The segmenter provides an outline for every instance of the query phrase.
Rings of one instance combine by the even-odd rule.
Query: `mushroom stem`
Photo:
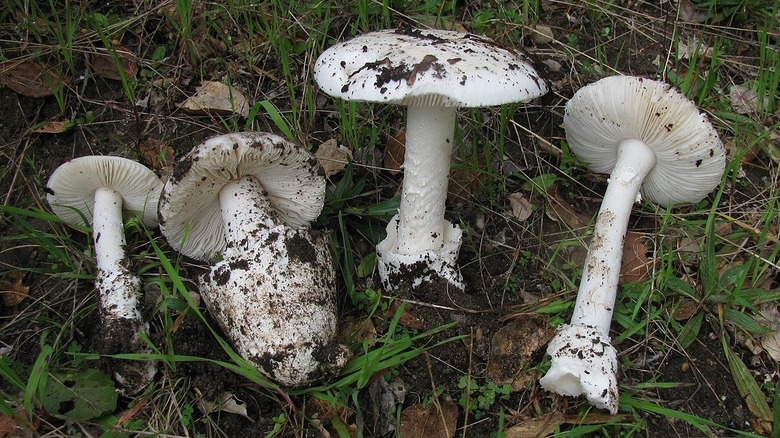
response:
[[[274,227],[281,222],[277,219],[263,188],[259,181],[254,176],[245,176],[228,183],[219,191],[219,196],[225,232],[225,238],[228,243],[228,247],[237,250],[241,247],[247,248],[252,239],[259,240],[260,236],[254,235],[251,240],[246,238],[256,229],[258,233]]]
[[[408,108],[406,134],[406,148],[404,160],[404,174],[401,203],[399,209],[398,235],[396,245],[396,252],[400,254],[417,254],[427,250],[439,251],[442,247],[445,224],[444,214],[457,108],[453,106],[445,107],[411,105]]]
[[[615,414],[618,408],[617,367],[617,356],[615,348],[611,344],[609,333],[616,296],[621,264],[623,243],[632,206],[637,199],[643,180],[656,164],[656,157],[651,148],[641,141],[630,139],[621,141],[618,147],[617,158],[596,222],[570,324],[559,327],[547,350],[552,360],[551,367],[539,383],[546,389],[563,395],[574,396],[584,394],[591,404]]]
[[[609,332],[618,284],[622,257],[623,243],[633,204],[637,199],[641,185],[645,177],[656,164],[656,157],[651,148],[641,141],[631,139],[622,141],[618,147],[617,163],[610,175],[610,180],[599,211],[585,262],[571,323],[596,327],[606,336]]]
[[[104,316],[112,319],[121,318],[138,320],[140,324],[141,316],[137,308],[137,296],[140,290],[140,280],[128,268],[129,262],[125,253],[126,244],[122,216],[123,197],[117,190],[103,187],[96,190],[94,195],[95,199],[93,217],[93,235],[97,267],[97,282],[101,307]]]

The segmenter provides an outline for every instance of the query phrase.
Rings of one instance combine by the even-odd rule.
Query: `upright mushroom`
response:
[[[209,310],[242,356],[281,384],[294,387],[307,384],[338,371],[348,359],[347,349],[337,343],[335,273],[326,237],[305,226],[319,215],[324,201],[325,181],[312,155],[294,144],[270,133],[243,132],[214,137],[197,146],[177,164],[172,178],[165,184],[159,206],[161,229],[171,245],[185,255],[201,260],[219,259],[200,281],[200,290]]]
[[[144,321],[138,308],[141,281],[129,268],[123,222],[124,215],[137,215],[146,227],[153,228],[158,225],[156,209],[163,183],[152,171],[141,164],[125,158],[110,156],[85,156],[68,161],[56,169],[49,179],[47,200],[56,215],[71,224],[91,223],[97,264],[96,282],[106,345],[110,345],[108,353],[118,353],[124,351],[113,351],[126,347],[125,352],[150,352],[149,348],[140,336],[140,332],[148,330],[148,324]],[[145,362],[126,362],[117,367],[114,378],[129,392],[140,389],[152,380],[155,372],[154,364]]]
[[[377,247],[380,277],[386,290],[395,290],[403,283],[413,287],[443,279],[457,288],[464,288],[457,266],[457,258],[461,241],[461,229],[445,219],[444,214],[457,107],[478,107],[528,101],[545,93],[548,87],[522,52],[500,46],[486,38],[474,34],[440,30],[393,29],[368,33],[331,47],[318,58],[315,65],[315,79],[324,92],[343,99],[404,105],[408,107],[403,185],[399,212],[387,225],[387,237]]]
[[[639,194],[663,206],[699,202],[719,184],[725,167],[725,152],[719,137],[705,115],[699,112],[696,105],[666,83],[629,76],[615,76],[602,79],[579,90],[566,105],[564,120],[567,141],[572,152],[594,172],[610,173],[609,183],[598,215],[586,260],[571,322],[560,327],[547,349],[552,359],[552,367],[540,381],[543,388],[564,395],[576,396],[583,393],[592,405],[616,413],[618,407],[617,360],[609,332],[619,279],[623,242],[633,203],[640,200]]]

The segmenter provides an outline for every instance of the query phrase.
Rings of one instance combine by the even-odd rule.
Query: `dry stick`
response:
[[[456,312],[460,312],[476,314],[491,313],[501,313],[500,311],[493,309],[487,309],[483,310],[475,309],[464,308],[462,307],[458,308],[439,305],[415,300],[405,299],[400,298],[388,295],[382,295],[382,298],[390,300],[400,301],[401,302],[419,306],[424,307],[428,307],[436,309]]]

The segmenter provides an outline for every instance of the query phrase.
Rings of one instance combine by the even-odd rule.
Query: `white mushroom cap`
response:
[[[178,164],[173,175],[164,186],[159,205],[160,226],[169,243],[176,249],[187,256],[202,260],[206,260],[223,251],[226,245],[225,233],[220,206],[219,193],[225,184],[245,176],[253,176],[259,180],[272,206],[282,220],[291,227],[298,228],[317,218],[323,206],[325,193],[325,181],[313,155],[281,137],[269,133],[243,132],[217,136],[207,140],[187,154]]]
[[[158,224],[157,205],[162,187],[162,182],[153,171],[141,164],[132,160],[115,156],[85,156],[70,160],[56,169],[48,180],[47,187],[48,191],[47,200],[56,215],[67,222],[80,225],[83,221],[81,214],[91,225],[93,216],[96,189],[104,188],[116,190],[122,197],[122,207],[125,212],[134,212],[147,227],[154,228]]]
[[[441,30],[392,29],[367,33],[331,47],[320,55],[315,65],[315,78],[322,90],[332,96],[348,100],[390,103],[475,107],[498,105],[514,102],[526,102],[547,92],[547,85],[522,52],[505,48],[484,37],[468,33]]]
[[[573,153],[595,172],[610,173],[615,165],[618,146],[622,140],[635,139],[642,141],[655,152],[657,163],[644,180],[641,189],[642,195],[663,206],[697,202],[707,196],[719,183],[725,167],[725,150],[716,132],[705,115],[700,113],[696,105],[679,92],[663,82],[628,76],[614,76],[605,78],[581,88],[567,104],[564,120],[567,142]]]

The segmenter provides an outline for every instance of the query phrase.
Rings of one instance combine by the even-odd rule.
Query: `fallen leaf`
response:
[[[538,24],[532,27],[532,32],[531,40],[536,44],[542,44],[551,43],[554,39],[554,34],[551,27],[544,25]]]
[[[390,174],[394,175],[399,173],[404,162],[405,148],[405,143],[406,139],[405,135],[405,131],[402,127],[393,136],[388,139],[383,155],[383,166]]]
[[[65,132],[69,130],[72,126],[71,121],[67,119],[62,121],[51,121],[47,122],[43,125],[33,130],[34,133],[53,134],[57,134]]]
[[[89,67],[94,75],[108,79],[120,81],[124,78],[128,79],[132,79],[136,77],[138,70],[138,61],[136,56],[129,50],[119,45],[114,45],[113,53],[109,52],[105,52],[93,53],[89,58]],[[117,64],[117,60],[121,66],[121,72]]]
[[[506,438],[540,438],[549,436],[555,433],[558,427],[564,423],[564,416],[562,413],[555,411],[524,421],[520,424],[509,427],[504,432]]]
[[[521,221],[528,219],[531,215],[533,211],[533,207],[530,201],[523,193],[519,192],[511,193],[507,198],[511,207],[513,216]]]
[[[759,109],[759,97],[757,92],[749,88],[743,84],[744,85],[734,85],[729,88],[729,98],[732,109],[739,114],[747,114],[756,113],[763,108],[767,108],[770,102],[769,99],[769,95],[765,95]]]
[[[528,379],[523,370],[525,365],[532,362],[535,355],[542,350],[553,337],[555,330],[540,315],[523,315],[518,317],[497,332],[492,338],[491,347],[486,373],[488,377],[498,385],[510,384],[513,392],[523,389]]]
[[[373,411],[380,413],[377,420],[378,424],[375,431],[378,436],[386,436],[391,432],[396,431],[396,420],[394,415],[382,415],[382,413],[396,412],[396,406],[403,405],[407,392],[407,385],[401,380],[397,378],[388,383],[384,378],[379,378],[369,386],[368,391],[373,404]]]
[[[352,160],[352,152],[346,147],[337,143],[336,139],[329,139],[320,145],[315,154],[315,156],[326,177],[328,177],[338,173],[345,168],[348,163]]]
[[[653,267],[655,263],[655,258],[648,258],[647,254],[653,251],[646,243],[648,236],[643,233],[634,232],[629,230],[626,234],[624,240],[620,278],[620,282],[624,284],[641,280],[650,276]]]
[[[229,115],[236,114],[246,118],[249,114],[250,105],[242,93],[235,88],[216,81],[209,81],[200,86],[194,95],[177,105],[188,113],[204,115]]]
[[[223,412],[230,413],[242,416],[253,422],[255,422],[248,416],[247,411],[246,404],[237,399],[233,393],[229,392],[223,392],[218,401],[214,402],[205,399],[201,397],[198,402],[198,406],[203,414],[208,414],[216,412]]]
[[[400,325],[410,328],[421,330],[425,329],[425,322],[415,314],[414,311],[415,305],[407,304],[398,321]],[[382,316],[388,319],[392,319],[396,312],[397,312],[400,305],[398,301],[393,301],[387,309],[382,314]]]
[[[706,21],[708,17],[707,12],[699,9],[695,6],[691,0],[679,0],[679,10],[680,18],[685,21],[693,23],[702,23]]]
[[[18,271],[10,273],[11,279],[3,279],[0,283],[3,304],[7,307],[12,307],[17,305],[23,301],[29,294],[30,287],[23,283],[24,277],[23,273]]]
[[[62,89],[64,85],[70,81],[70,77],[60,77],[52,68],[37,61],[31,60],[27,60],[22,62],[12,61],[0,62],[0,82],[23,96],[36,98],[49,96],[55,93],[55,91]]]
[[[676,321],[684,321],[689,319],[695,315],[699,310],[699,305],[694,301],[690,299],[683,299],[679,304],[673,311],[672,316]]]
[[[166,143],[154,137],[147,137],[141,141],[139,147],[142,161],[149,167],[154,170],[159,174],[165,176],[171,174],[174,160],[174,149]]]
[[[421,404],[413,405],[401,411],[399,432],[401,437],[408,438],[450,438],[454,436],[456,429],[458,414],[458,409],[456,404],[449,400],[441,399],[438,404],[433,402],[425,406]]]
[[[551,214],[552,219],[563,222],[569,229],[576,230],[584,228],[589,223],[589,217],[579,213],[577,209],[573,206],[559,194],[557,184],[547,191],[547,198],[548,202],[547,206],[548,214]]]

